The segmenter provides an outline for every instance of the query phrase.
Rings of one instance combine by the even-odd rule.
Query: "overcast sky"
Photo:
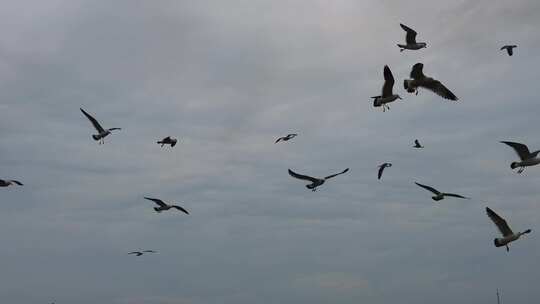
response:
[[[500,287],[505,303],[530,304],[540,297],[540,240],[538,232],[540,167],[529,168],[519,176],[508,167],[518,156],[499,140],[523,141],[533,150],[540,149],[538,82],[540,59],[540,0],[489,0],[463,1],[317,0],[141,1],[26,0],[0,2],[0,178],[20,179],[25,185],[0,190],[0,303],[222,304],[285,303],[387,304],[392,303],[496,303],[495,290]],[[423,89],[418,96],[405,92],[402,83],[416,62],[424,63],[424,73],[442,81],[461,99],[451,103]],[[512,244],[509,253],[492,245],[499,232],[484,213],[486,205],[505,217],[514,230],[533,229],[533,233]],[[371,97],[380,93],[383,65],[389,65],[396,79],[395,91],[404,98],[385,113],[372,107]],[[315,193],[287,174],[287,169],[316,176],[324,176],[350,167],[350,172],[328,182]],[[418,31],[418,41],[427,41],[427,49],[400,53],[396,44],[405,40],[400,21]],[[81,106],[107,127],[123,127],[99,145],[91,137],[95,130],[79,111]],[[144,195],[178,202],[192,213],[188,216],[173,211],[156,214]],[[414,185],[416,181],[468,196],[471,200],[448,199],[434,204],[430,193]],[[181,141],[175,148],[161,148],[154,142],[170,134]],[[160,253],[138,257],[125,255],[132,250],[153,249]],[[506,43],[519,45],[512,58],[498,49]],[[380,182],[376,179],[377,164],[392,162]],[[286,143],[274,144],[276,137],[295,132],[300,136]],[[410,147],[416,137],[427,147],[421,151]]]

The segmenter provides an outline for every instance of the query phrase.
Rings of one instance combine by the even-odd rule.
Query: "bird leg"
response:
[[[510,246],[506,245],[506,251],[509,252],[509,247]]]
[[[418,89],[415,89],[415,94],[417,97],[418,93]]]

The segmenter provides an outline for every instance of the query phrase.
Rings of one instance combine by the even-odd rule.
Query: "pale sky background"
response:
[[[538,70],[540,63],[540,0],[501,1],[497,0],[456,1],[322,0],[139,1],[25,0],[0,2],[0,178],[20,179],[26,186],[0,189],[0,303],[222,304],[283,303],[387,304],[392,303],[496,303],[495,289],[500,287],[505,303],[526,304],[540,298],[540,240],[538,236],[540,167],[529,168],[520,176],[508,168],[517,155],[498,140],[522,141],[534,150],[540,149],[539,127]],[[423,89],[418,96],[406,92],[401,84],[417,61],[425,63],[424,72],[442,81],[461,99],[451,103]],[[484,213],[486,205],[505,217],[514,230],[533,229],[533,233],[512,244],[510,253],[492,245],[499,232]],[[396,79],[395,91],[404,98],[385,113],[372,107],[370,96],[380,93],[383,66],[388,63]],[[287,168],[320,177],[348,168],[350,172],[331,181],[314,194],[287,174]],[[123,127],[101,146],[92,140],[93,128],[79,110],[81,106],[108,127]],[[400,21],[419,31],[418,40],[428,42],[428,49],[400,53],[396,44],[405,40]],[[173,212],[156,214],[144,195],[179,202],[193,214],[189,216]],[[414,181],[473,197],[469,200],[447,199],[437,204]],[[154,142],[168,135],[181,139],[174,149],[161,148]],[[128,251],[152,248],[160,253],[140,257],[126,256]],[[274,139],[292,131],[301,134],[290,142],[274,145]],[[506,43],[519,44],[512,58],[498,49]],[[376,177],[378,163],[393,162],[379,182]],[[427,147],[419,151],[410,147],[416,137]]]

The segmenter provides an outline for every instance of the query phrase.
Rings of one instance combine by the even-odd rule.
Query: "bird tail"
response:
[[[514,169],[518,167],[518,163],[516,162],[512,162],[510,166],[512,170],[513,169]]]
[[[162,211],[157,207],[152,208],[157,212],[159,213]]]
[[[99,135],[92,135],[92,138],[96,141],[100,140],[101,138],[101,136]]]

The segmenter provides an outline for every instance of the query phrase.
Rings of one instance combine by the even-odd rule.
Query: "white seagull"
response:
[[[466,197],[456,194],[450,193],[444,193],[437,190],[432,187],[415,182],[415,184],[435,194],[436,195],[431,198],[435,201],[439,201],[443,199],[444,199],[445,196],[452,197],[460,198],[464,199],[468,199],[470,198]]]
[[[397,44],[400,48],[400,52],[402,52],[406,49],[411,50],[418,50],[427,47],[427,43],[423,42],[416,42],[416,40],[417,32],[405,25],[400,23],[401,28],[406,31],[406,45],[398,44]]]
[[[517,47],[517,45],[506,45],[500,48],[502,49],[499,50],[506,50],[509,56],[512,56],[513,54],[513,49]]]
[[[393,86],[395,81],[391,71],[386,64],[383,71],[385,81],[383,85],[381,95],[377,96],[373,96],[373,107],[381,107],[382,105],[383,113],[386,109],[390,109],[387,104],[392,102],[398,99],[403,99],[398,95],[393,93]]]
[[[290,169],[288,169],[289,174],[293,177],[298,179],[310,181],[312,183],[307,185],[306,184],[306,188],[313,190],[311,191],[316,191],[317,187],[318,187],[324,184],[326,180],[345,173],[349,171],[349,168],[346,168],[346,169],[339,173],[330,175],[323,178],[317,178],[305,175],[302,175],[294,172]]]
[[[117,130],[121,130],[121,128],[113,128],[105,129],[101,126],[97,120],[81,108],[80,107],[81,112],[88,118],[94,127],[98,132],[98,134],[92,135],[92,138],[97,141],[99,141],[99,144],[104,144],[104,138],[110,134],[111,134],[111,131]]]
[[[163,201],[159,199],[147,197],[143,197],[146,199],[152,201],[158,205],[160,207],[154,207],[154,210],[159,213],[163,211],[170,210],[168,209],[174,208],[183,212],[189,215],[189,213],[187,210],[180,206],[176,205],[171,205],[167,204]]]
[[[169,136],[168,136],[159,141],[157,141],[157,144],[161,144],[161,148],[162,147],[167,144],[173,147],[176,145],[177,141],[178,140]]]
[[[521,143],[505,141],[500,142],[508,145],[513,148],[520,158],[520,162],[512,162],[510,166],[512,170],[519,167],[517,173],[521,173],[524,171],[525,167],[532,166],[536,165],[540,163],[540,158],[537,157],[540,151],[540,150],[531,153],[526,145]]]
[[[13,185],[17,185],[22,186],[24,185],[20,182],[16,180],[6,180],[0,179],[0,187],[7,187]]]
[[[298,135],[299,134],[293,133],[291,134],[289,134],[285,136],[279,138],[274,142],[277,143],[281,141],[287,141],[291,139],[292,139]]]
[[[380,180],[382,176],[383,172],[385,168],[390,167],[393,165],[390,163],[384,162],[386,163],[384,163],[380,165],[379,166],[378,175],[378,179]]]
[[[510,250],[508,244],[518,239],[523,235],[531,232],[531,228],[521,232],[514,233],[503,218],[498,215],[488,207],[486,207],[486,212],[489,217],[497,227],[503,236],[503,238],[494,238],[494,246],[499,247],[506,246],[507,253]]]
[[[418,88],[422,87],[429,90],[446,99],[457,101],[458,97],[455,95],[439,81],[433,78],[425,76],[423,73],[423,63],[418,63],[413,66],[410,75],[411,79],[404,80],[404,88],[410,93],[414,93],[418,94]]]

